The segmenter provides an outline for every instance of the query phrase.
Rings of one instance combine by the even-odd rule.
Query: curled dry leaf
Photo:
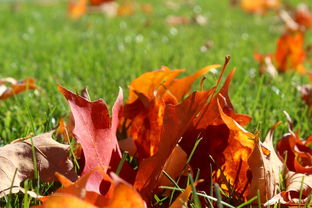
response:
[[[311,197],[312,191],[312,177],[311,173],[310,175],[289,171],[286,175],[286,191],[281,192],[265,203],[264,206],[268,206],[273,205],[279,203],[285,205],[300,207],[305,207],[305,205],[310,202],[309,201]]]
[[[305,141],[301,140],[298,134],[299,133],[295,133],[291,132],[292,133],[285,134],[279,141],[277,145],[277,150],[279,155],[283,160],[287,159],[286,161],[286,165],[289,170],[298,173],[308,174],[312,175],[312,149],[309,147],[312,143],[312,136],[308,137]]]
[[[23,80],[18,81],[12,78],[2,78],[4,79],[0,79],[0,100],[5,99],[6,99],[20,93],[25,91],[28,90],[36,89],[35,83],[35,79],[31,78],[27,78]]]
[[[107,106],[102,99],[92,102],[63,88],[59,85],[59,89],[68,101],[74,120],[74,126],[73,133],[77,141],[81,144],[85,159],[85,165],[83,169],[82,175],[86,174],[90,171],[99,166],[115,171],[116,170],[121,158],[121,154],[116,136],[116,133],[119,120],[119,114],[121,114],[123,98],[122,91],[121,88],[118,97],[113,107],[112,113],[112,117],[110,118]],[[102,180],[102,176],[96,172],[90,178],[87,185],[87,190],[94,191],[100,193],[100,187]],[[128,178],[134,177],[130,173],[131,169],[129,167]],[[123,168],[128,167],[125,163]]]
[[[33,157],[32,145],[33,143],[37,164],[37,169],[40,180],[46,182],[50,182],[56,179],[54,175],[55,172],[59,172],[63,174],[71,180],[74,180],[78,177],[74,171],[73,165],[68,156],[69,145],[61,144],[52,139],[52,132],[42,134],[26,140],[6,145],[0,148],[0,197],[10,193],[15,193],[20,190],[19,185],[23,180],[34,178],[35,172]]]
[[[252,175],[252,178],[249,190],[248,197],[246,198],[251,198],[255,196],[260,192],[261,200],[260,198],[261,203],[264,203],[273,197],[277,194],[279,190],[280,180],[280,174],[283,173],[283,164],[277,155],[274,149],[273,142],[273,136],[275,128],[280,124],[276,123],[270,130],[265,139],[263,143],[257,139],[256,142],[256,146],[253,151],[248,160],[248,164]]]

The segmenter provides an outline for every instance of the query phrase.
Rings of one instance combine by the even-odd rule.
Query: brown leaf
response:
[[[5,79],[0,79],[0,100],[8,98],[18,94],[27,90],[36,89],[35,82],[36,81],[32,78],[27,78],[23,80],[18,81],[12,78],[3,78]]]
[[[183,16],[168,16],[166,20],[166,23],[170,26],[186,25],[191,23],[191,19],[189,17]]]
[[[308,106],[312,107],[312,73],[308,73],[310,80],[310,84],[307,85],[299,86],[297,88],[301,95],[302,99]]]
[[[20,183],[24,180],[34,178],[35,173],[32,149],[32,142],[33,144],[36,157],[38,174],[41,181],[48,182],[55,181],[54,172],[60,172],[72,180],[74,180],[78,177],[74,171],[72,163],[68,157],[69,145],[61,144],[52,139],[52,132],[48,132],[34,137],[33,138],[0,147],[0,196],[2,197],[5,195],[10,193],[10,188],[12,183],[12,193],[18,192]],[[16,173],[14,178],[15,171]]]
[[[301,140],[298,134],[299,133],[295,133],[291,132],[290,133],[283,135],[283,136],[279,141],[277,145],[277,151],[280,157],[284,160],[287,158],[286,165],[289,170],[292,171],[299,173],[308,174],[312,174],[312,149],[308,146],[311,144],[312,140],[312,136],[311,136],[305,141]]]
[[[304,205],[308,202],[309,202],[312,192],[312,175],[308,175],[300,173],[296,173],[291,171],[289,171],[286,176],[286,191],[281,192],[265,203],[264,206],[266,206],[273,205],[278,203],[291,206],[305,207]]]
[[[258,53],[254,53],[254,56],[255,60],[259,62],[259,70],[260,74],[262,74],[267,73],[273,77],[276,77],[278,74],[276,67],[273,65],[272,60],[272,55],[268,54],[263,55]]]
[[[270,130],[266,137],[264,142],[262,143],[258,140],[256,140],[256,146],[253,151],[248,160],[249,167],[252,174],[252,178],[248,194],[248,198],[253,198],[251,197],[257,196],[258,190],[259,190],[261,198],[260,200],[263,204],[277,194],[279,190],[280,180],[280,175],[283,171],[283,164],[277,155],[274,149],[273,144],[273,136],[275,128],[280,124],[276,123]]]

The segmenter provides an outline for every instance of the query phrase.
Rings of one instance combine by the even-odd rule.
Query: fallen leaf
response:
[[[272,55],[268,54],[263,55],[258,53],[254,53],[254,56],[255,60],[259,62],[259,70],[260,74],[268,73],[270,76],[275,77],[278,75],[277,69],[275,67],[272,62]]]
[[[276,67],[279,72],[284,72],[287,70],[294,70],[298,72],[302,73],[306,71],[305,67],[303,65],[303,61],[305,60],[304,39],[304,34],[301,32],[288,32],[290,33],[286,33],[280,37],[277,43],[277,47],[275,53],[275,55]]]
[[[168,16],[166,19],[166,23],[170,26],[186,25],[191,23],[191,19],[185,16]]]
[[[168,158],[174,149],[176,145],[185,131],[189,126],[194,118],[202,108],[210,95],[212,91],[199,91],[193,93],[180,104],[174,105],[167,105],[165,109],[163,124],[158,151],[151,157],[144,160],[139,165],[139,169],[136,178],[135,182],[134,187],[139,190],[142,195],[144,199],[149,200],[154,191],[157,187],[159,177],[164,166]]]
[[[168,86],[168,90],[169,90],[171,94],[173,94],[175,98],[179,101],[182,100],[183,96],[185,96],[191,89],[192,85],[198,78],[214,69],[216,69],[220,67],[220,65],[209,65],[211,66],[207,66],[199,70],[195,73],[186,77],[179,79],[174,79],[172,83]]]
[[[297,9],[294,15],[294,21],[302,27],[304,28],[302,29],[308,29],[312,28],[312,13],[307,6],[308,5],[302,4],[300,4],[297,8]]]
[[[49,195],[49,199],[43,204],[38,206],[34,206],[31,208],[59,208],[60,206],[68,208],[95,208],[97,207],[76,197],[71,195],[56,195],[58,194],[50,196]]]
[[[281,5],[280,0],[241,0],[240,3],[241,8],[246,11],[251,13],[262,14],[266,13],[268,9],[278,9]]]
[[[260,63],[260,73],[267,72],[274,76],[276,75],[275,68],[279,72],[285,72],[291,70],[296,71],[300,73],[305,73],[306,70],[303,64],[305,60],[306,53],[304,47],[304,33],[300,31],[287,31],[278,39],[276,49],[274,54],[269,54],[263,55],[256,53],[254,55],[255,59]]]
[[[99,6],[99,5],[111,2],[115,1],[113,0],[89,0],[90,4],[94,6]]]
[[[231,192],[235,189],[235,193],[244,194],[245,187],[248,183],[247,172],[248,169],[247,160],[253,149],[255,143],[249,138],[254,138],[254,135],[245,130],[242,126],[248,124],[250,117],[245,115],[235,113],[233,106],[228,95],[228,91],[231,80],[234,74],[234,69],[229,75],[224,85],[219,92],[214,95],[199,114],[192,122],[192,124],[182,137],[180,144],[184,151],[189,155],[192,151],[197,139],[202,138],[190,162],[190,166],[194,170],[200,169],[200,178],[205,180],[198,188],[207,192],[212,182],[211,177],[224,188],[224,191]],[[220,84],[221,75],[216,85]]]
[[[289,206],[304,207],[308,203],[310,204],[309,200],[310,200],[312,192],[312,175],[308,175],[300,173],[297,173],[290,171],[286,174],[286,191],[281,192],[265,203],[264,206],[268,206],[276,204],[288,205]]]
[[[177,176],[183,175],[184,168],[186,167],[188,156],[182,149],[179,145],[175,146],[175,147],[165,163],[163,170],[164,171],[173,179],[175,179],[179,177]],[[172,182],[169,180],[167,176],[162,173],[160,176],[159,181],[159,186],[173,186]],[[186,170],[185,172],[187,172],[187,167]]]
[[[136,6],[134,2],[130,0],[123,0],[119,5],[117,9],[117,14],[115,15],[120,16],[128,16],[134,14],[135,10],[136,10]]]
[[[129,98],[124,109],[124,114],[121,126],[126,126],[126,137],[131,137],[137,146],[137,155],[139,159],[146,158],[155,154],[158,150],[160,139],[160,134],[163,123],[164,112],[167,105],[170,104],[176,104],[181,101],[186,94],[190,91],[192,85],[199,77],[213,69],[219,67],[219,65],[212,65],[203,68],[191,75],[181,79],[175,79],[182,70],[171,70],[166,67],[162,67],[162,69],[154,72],[149,72],[145,73],[130,83],[129,90]]]
[[[19,187],[21,182],[27,179],[31,179],[35,177],[35,171],[33,156],[32,144],[33,144],[36,158],[38,174],[41,181],[48,182],[56,181],[55,180],[54,172],[59,172],[63,174],[71,180],[74,180],[78,177],[74,171],[73,165],[68,156],[69,145],[61,144],[52,139],[52,132],[48,132],[34,137],[33,138],[0,147],[0,175],[1,179],[0,186],[0,198],[10,193],[15,193],[21,190]]]
[[[27,90],[36,89],[35,82],[36,81],[32,78],[27,78],[23,80],[18,81],[12,78],[2,78],[4,79],[0,79],[0,100],[8,98],[18,94]]]
[[[283,174],[284,171],[283,164],[277,155],[274,148],[273,143],[273,136],[275,128],[280,124],[276,123],[270,130],[265,139],[263,143],[257,139],[256,141],[256,145],[253,151],[248,160],[248,164],[252,175],[252,179],[250,184],[249,191],[247,198],[251,198],[257,195],[259,190],[260,196],[260,200],[262,204],[269,200],[277,194],[279,190],[280,182],[280,174]]]
[[[145,202],[137,192],[131,185],[124,181],[116,175],[115,174],[111,174],[112,178],[114,182],[114,190],[112,198],[108,201],[107,208],[121,208],[119,207],[128,208],[146,208],[146,206]]]
[[[76,19],[78,19],[82,16],[87,12],[87,6],[88,0],[69,0],[68,5],[68,14],[71,18]]]
[[[289,170],[298,173],[308,174],[312,174],[312,150],[309,146],[312,142],[312,136],[308,137],[306,141],[301,140],[298,134],[299,133],[295,133],[291,132],[292,133],[285,134],[278,142],[277,147],[277,151],[279,155],[283,160],[287,159],[286,161],[286,165]]]
[[[68,101],[74,120],[75,125],[73,131],[73,133],[77,141],[81,144],[85,159],[85,165],[81,175],[84,175],[95,168],[99,166],[115,171],[116,170],[121,158],[121,154],[116,136],[116,132],[118,125],[119,119],[118,117],[122,109],[122,91],[121,89],[112,110],[112,118],[110,118],[108,109],[104,101],[100,99],[92,102],[63,88],[59,85],[59,89]],[[102,181],[102,176],[96,172],[90,178],[87,185],[87,190],[100,193],[100,185]],[[131,177],[128,171],[129,178]]]
[[[61,174],[57,174],[57,176],[64,187],[59,188],[53,195],[41,198],[43,204],[35,207],[40,208],[38,207],[46,208],[63,206],[68,207],[90,207],[113,208],[121,208],[119,207],[130,208],[135,207],[142,208],[146,207],[145,203],[141,197],[131,185],[121,179],[116,175],[112,173],[112,178],[108,176],[102,168],[100,167],[90,171],[73,183]],[[87,191],[86,188],[88,181],[97,171],[102,177],[102,179],[110,183],[110,186],[108,191],[105,195],[101,195],[95,192],[91,191]]]
[[[310,80],[310,84],[307,85],[299,86],[297,88],[301,95],[302,99],[307,105],[311,107],[312,105],[312,73],[308,73]]]

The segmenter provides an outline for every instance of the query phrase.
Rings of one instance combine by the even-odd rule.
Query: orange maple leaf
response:
[[[160,133],[163,126],[164,111],[168,104],[176,104],[182,100],[185,95],[189,92],[193,83],[202,75],[210,71],[211,69],[219,67],[219,65],[212,65],[203,68],[191,75],[181,79],[175,79],[183,70],[179,69],[175,70],[171,70],[166,67],[162,67],[159,71],[145,73],[133,81],[131,83],[129,87],[130,91],[128,101],[124,108],[124,117],[121,124],[128,127],[127,136],[133,138],[138,148],[138,158],[145,158],[154,155],[158,149],[160,138]]]

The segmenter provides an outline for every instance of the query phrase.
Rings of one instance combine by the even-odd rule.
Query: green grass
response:
[[[13,77],[18,79],[33,77],[37,80],[38,90],[24,93],[12,98],[0,102],[0,144],[5,144],[17,138],[48,131],[55,127],[59,118],[67,115],[69,111],[65,100],[57,90],[56,85],[60,84],[74,91],[87,86],[92,99],[102,98],[111,106],[118,92],[118,86],[122,87],[127,95],[127,85],[135,78],[144,72],[157,69],[164,65],[174,68],[184,68],[188,70],[183,74],[189,74],[204,66],[212,64],[222,64],[226,55],[232,57],[227,73],[234,67],[238,67],[230,91],[230,96],[237,112],[250,115],[253,119],[247,129],[252,132],[260,130],[262,139],[270,127],[278,121],[284,122],[276,131],[275,140],[288,131],[284,110],[288,112],[295,122],[295,128],[300,130],[300,136],[305,137],[311,135],[312,124],[309,110],[302,102],[295,86],[309,83],[308,79],[295,73],[282,74],[275,79],[258,75],[258,65],[253,58],[253,51],[265,53],[274,51],[277,39],[281,33],[283,24],[273,12],[263,17],[248,15],[238,8],[231,8],[227,1],[200,0],[194,5],[184,5],[178,10],[172,10],[164,6],[165,0],[160,1],[149,1],[153,6],[153,13],[148,15],[139,13],[129,17],[108,18],[100,14],[88,14],[77,22],[66,17],[66,1],[36,1],[0,1],[0,77]],[[198,12],[208,18],[208,24],[203,26],[191,25],[172,27],[167,26],[165,20],[168,15],[192,15]],[[11,206],[27,206],[29,202],[20,201],[16,196],[11,196]],[[207,89],[214,85],[217,75],[208,74],[205,84]],[[208,40],[213,41],[213,46],[203,53],[200,48]],[[312,44],[312,36],[310,32],[306,37],[306,44]],[[50,186],[46,185],[40,188],[41,195]],[[311,69],[312,63],[307,62],[306,67]],[[193,89],[198,89],[198,82]],[[25,182],[31,186],[32,181]],[[2,198],[1,203],[6,203]]]

